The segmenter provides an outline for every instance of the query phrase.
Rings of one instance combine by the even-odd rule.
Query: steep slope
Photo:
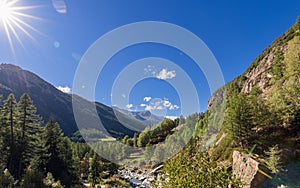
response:
[[[299,166],[300,162],[300,17],[296,23],[284,34],[274,41],[262,54],[258,56],[249,68],[243,74],[216,91],[208,102],[208,109],[195,126],[194,139],[189,146],[192,150],[186,149],[165,164],[164,175],[169,178],[167,184],[174,182],[178,185],[192,185],[196,187],[202,187],[207,181],[196,183],[206,179],[213,180],[219,186],[227,182],[216,176],[223,173],[210,175],[209,173],[201,174],[202,170],[196,168],[206,168],[211,165],[213,170],[225,167],[225,174],[231,185],[235,184],[229,180],[234,175],[244,183],[243,187],[278,187],[282,185],[289,187],[300,187],[300,180]],[[200,163],[205,161],[205,156],[195,160],[195,156],[201,156],[207,150],[210,162],[207,166]],[[192,146],[195,142],[201,146]],[[188,174],[187,178],[179,178]],[[216,161],[219,165],[213,165]]]
[[[277,39],[259,55],[243,74],[239,76],[215,92],[212,96],[208,102],[208,108],[213,104],[215,100],[223,100],[224,92],[225,90],[228,97],[234,92],[241,92],[245,94],[250,94],[250,93],[254,87],[258,87],[262,92],[263,96],[267,97],[276,84],[282,83],[283,80],[290,76],[295,77],[298,70],[296,70],[299,65],[297,61],[297,53],[299,53],[299,47],[300,25],[300,17],[294,25],[288,29],[286,33],[285,33]],[[288,51],[291,55],[292,52],[296,56],[294,61],[292,60],[287,60]],[[292,70],[292,66],[295,66],[294,75],[290,74]]]
[[[38,113],[42,116],[44,121],[47,121],[51,115],[58,121],[62,129],[66,135],[71,135],[78,130],[73,114],[72,103],[72,96],[62,92],[36,75],[17,66],[9,64],[2,64],[0,67],[0,93],[4,99],[11,93],[13,93],[18,101],[23,93],[28,93],[34,102],[34,105],[38,108]],[[101,119],[104,126],[109,133],[116,137],[121,137],[125,135],[133,136],[134,131],[127,127],[131,125],[138,127],[144,128],[144,124],[137,121],[130,117],[126,117],[123,113],[119,116],[127,121],[123,125],[120,123],[114,113],[113,109],[100,103],[96,103],[97,112]],[[91,103],[79,97],[75,98],[83,105],[82,111],[84,111],[87,118],[91,118],[87,108],[85,110],[85,105]],[[96,125],[89,125],[85,128],[90,128],[98,129]]]
[[[300,64],[300,18],[296,23],[284,34],[277,39],[260,55],[255,60],[243,74],[215,92],[209,101],[209,107],[210,117],[226,113],[223,121],[218,125],[212,125],[220,127],[221,131],[218,136],[219,139],[222,134],[231,132],[234,113],[240,107],[246,108],[242,111],[235,113],[245,120],[249,119],[248,125],[245,125],[245,130],[239,130],[245,132],[245,134],[251,134],[255,135],[249,143],[248,148],[244,144],[244,149],[251,149],[252,145],[256,145],[256,152],[263,155],[265,150],[277,144],[284,152],[283,160],[287,161],[291,159],[300,159]],[[227,139],[219,147],[215,147],[215,157],[218,158],[225,154],[230,155],[230,152],[224,152],[224,150],[229,150],[231,141]],[[213,108],[213,106],[219,106],[226,103],[226,108],[223,112],[221,108]],[[242,126],[243,122],[235,122],[238,126]],[[242,103],[237,106],[238,100]],[[233,147],[239,147],[237,144]]]

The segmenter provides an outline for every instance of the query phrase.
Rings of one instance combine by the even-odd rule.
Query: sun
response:
[[[40,19],[36,17],[26,13],[24,12],[27,10],[35,8],[36,7],[30,6],[21,6],[17,4],[19,4],[19,0],[0,0],[0,28],[1,26],[6,34],[6,35],[11,48],[14,52],[13,40],[13,36],[24,48],[24,46],[19,36],[20,31],[24,33],[29,37],[32,39],[34,39],[31,34],[30,31],[40,32],[38,30],[33,27],[28,23],[24,20],[31,19]]]
[[[10,19],[13,14],[13,10],[12,9],[11,4],[9,4],[5,1],[0,1],[0,19],[2,22],[6,22]]]

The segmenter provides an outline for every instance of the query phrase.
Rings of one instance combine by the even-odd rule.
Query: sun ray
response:
[[[12,52],[15,53],[15,52],[12,40],[10,34],[8,27],[8,25],[4,20],[3,23],[4,27],[8,40],[8,41],[10,45]]]
[[[8,24],[9,27],[15,37],[21,45],[24,49],[25,48],[23,43],[17,33],[15,29],[12,25],[13,24]]]
[[[26,18],[24,17],[38,20],[43,20],[41,18],[34,16],[26,14],[19,12],[14,12],[11,14],[19,16]]]
[[[17,39],[15,40],[21,45],[24,50],[26,48],[25,47],[19,35],[20,33],[19,31],[23,32],[25,35],[29,37],[32,41],[36,43],[37,42],[35,38],[33,36],[30,31],[33,31],[41,35],[45,35],[42,32],[35,28],[27,22],[25,21],[28,19],[38,20],[42,20],[41,18],[31,15],[24,11],[39,7],[41,6],[20,6],[16,5],[21,1],[17,0],[0,0],[0,28],[2,24],[2,26],[6,35],[8,42],[13,53],[15,54],[14,41],[13,39]]]
[[[39,30],[35,29],[35,28],[28,24],[24,21],[18,18],[13,18],[11,21],[15,24],[19,24],[21,28],[23,28],[23,32],[25,29],[25,28],[26,27],[36,32],[39,33]],[[25,26],[25,27],[22,27],[24,26]]]
[[[25,27],[23,27],[19,24],[23,22],[19,22],[15,20],[10,20],[13,22],[11,23],[15,23],[13,24],[17,27],[29,37],[30,39],[35,41],[34,37],[25,29],[23,28]]]

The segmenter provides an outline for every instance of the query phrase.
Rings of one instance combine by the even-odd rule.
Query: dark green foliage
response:
[[[16,118],[17,120],[17,124],[20,130],[20,135],[18,135],[19,144],[18,145],[18,154],[19,158],[18,165],[18,177],[20,178],[23,173],[24,168],[29,165],[33,158],[37,159],[38,158],[34,158],[39,154],[38,152],[38,148],[36,148],[40,145],[36,142],[40,141],[39,138],[41,131],[41,119],[36,113],[36,109],[33,103],[28,94],[25,94],[21,97],[20,101],[17,105],[17,114]]]
[[[126,144],[127,145],[133,147],[135,142],[133,139],[127,139]]]
[[[180,151],[181,151],[184,146],[189,143],[189,142],[192,138],[196,122],[200,119],[198,118],[203,118],[203,114],[200,114],[196,113],[189,116],[184,120],[185,124],[179,124],[179,126],[171,130],[171,134],[168,134],[165,139],[164,142],[158,144],[154,142],[153,144],[151,141],[153,139],[150,139],[150,144],[149,142],[146,146],[145,153],[145,157],[149,160],[159,163],[166,159],[168,159],[173,156]],[[156,133],[156,135],[160,135],[162,133]],[[149,131],[153,133],[155,129],[153,131]],[[150,147],[151,144],[154,147]],[[171,123],[170,119],[168,122]]]
[[[236,144],[242,147],[248,147],[250,143],[250,140],[252,136],[252,130],[253,126],[251,114],[251,107],[248,103],[245,96],[243,95],[237,95],[239,96],[234,96],[232,97],[229,105],[226,111],[226,119],[225,121]]]
[[[79,165],[75,163],[75,156],[73,159],[73,152],[69,138],[64,137],[59,125],[52,120],[43,128],[41,126],[42,122],[40,117],[36,113],[36,109],[28,94],[23,94],[18,104],[13,95],[10,95],[4,102],[1,108],[0,123],[0,170],[8,169],[0,175],[3,183],[7,182],[9,178],[9,173],[16,181],[16,186],[27,187],[45,187],[43,184],[43,178],[47,172],[51,172],[56,180],[60,180],[65,187],[70,187],[73,183],[77,181],[77,169]]]
[[[73,141],[72,145],[73,155],[74,157],[79,159],[82,160],[85,156],[86,158],[86,154],[90,153],[91,149],[88,144],[84,143],[76,142],[74,143]]]
[[[282,167],[282,163],[281,154],[282,150],[279,149],[278,146],[278,145],[271,147],[270,146],[269,151],[266,151],[265,154],[267,155],[267,159],[263,161],[268,169],[273,173],[275,174],[279,172]]]
[[[134,133],[133,144],[134,147],[137,147],[138,146],[137,142],[138,144],[138,134],[136,133]]]
[[[40,139],[41,127],[41,121],[40,117],[36,114],[36,110],[30,98],[26,93],[21,98],[19,103],[17,103],[13,95],[9,95],[8,99],[4,101],[4,104],[2,108],[1,127],[0,131],[1,133],[0,139],[2,144],[0,144],[1,149],[1,166],[8,169],[11,174],[17,179],[21,179],[24,169],[32,162],[38,162],[38,155]]]
[[[62,131],[57,122],[56,124],[51,118],[47,124],[46,124],[43,137],[44,137],[46,147],[49,149],[45,152],[49,154],[45,161],[44,166],[48,172],[52,173],[55,179],[59,179],[62,183],[64,185],[68,187],[77,179],[76,174],[75,162],[73,158],[71,147],[71,143],[69,138],[64,137]]]
[[[108,178],[117,173],[118,167],[119,166],[106,160],[102,158],[96,153],[95,152],[92,158],[90,158],[88,173],[89,171],[88,179],[91,184],[93,187],[97,184],[102,181],[103,178]]]
[[[239,187],[240,183],[234,178],[231,172],[228,167],[224,166],[219,166],[215,161],[211,160],[208,154],[199,150],[199,141],[190,145],[183,151],[178,154],[173,158],[167,161],[163,169],[165,176],[163,181],[161,182],[163,187],[204,187],[202,188],[211,187],[228,187],[230,184],[234,187]]]
[[[279,48],[275,53],[275,55],[271,69],[271,73],[273,77],[272,76],[272,81],[273,83],[278,80],[282,78],[283,77],[284,67],[285,69],[284,64],[283,59],[284,61],[284,55],[283,51]]]
[[[5,148],[2,156],[7,159],[5,166],[6,167],[7,167],[9,172],[15,177],[16,177],[18,169],[18,168],[15,162],[17,160],[16,143],[16,124],[17,126],[16,117],[16,105],[17,103],[14,97],[11,93],[8,97],[4,102],[2,114],[3,114],[2,126],[6,135],[8,135],[3,138],[4,143],[2,144],[7,147],[7,149]]]
[[[169,119],[165,119],[167,120],[162,121],[159,125],[152,130],[151,129],[150,127],[146,128],[143,132],[140,133],[138,138],[137,145],[140,147],[145,147],[148,143],[152,144],[156,144],[165,140],[167,136],[173,133],[172,130],[176,127],[176,123],[173,121]]]
[[[93,187],[95,187],[96,184],[100,182],[101,179],[100,176],[103,170],[104,170],[102,165],[100,164],[101,162],[101,160],[97,153],[95,153],[93,157],[90,161],[89,174],[88,179],[92,186]]]
[[[5,169],[5,170],[0,172],[0,184],[2,188],[12,188],[15,181],[13,177],[9,171],[7,170],[9,169]]]
[[[29,167],[30,168],[26,169],[24,176],[21,183],[21,187],[24,188],[40,188],[45,187],[43,180],[44,178],[44,174],[36,169],[32,169]]]

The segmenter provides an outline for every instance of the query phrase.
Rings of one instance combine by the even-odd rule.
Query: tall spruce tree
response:
[[[15,98],[13,94],[10,94],[4,102],[3,109],[2,108],[3,122],[3,127],[6,131],[7,130],[6,134],[7,139],[5,139],[5,143],[2,143],[6,146],[6,151],[3,151],[3,158],[7,158],[6,165],[5,165],[10,173],[15,177],[16,177],[17,171],[18,170],[15,161],[17,157],[16,146],[16,123],[16,105],[17,103]]]
[[[89,170],[89,172],[88,179],[92,186],[93,187],[95,187],[96,184],[99,183],[100,179],[100,175],[103,170],[102,167],[102,165],[100,165],[101,159],[96,152],[95,154],[94,152],[94,155],[92,159],[90,159]]]
[[[23,173],[24,169],[28,166],[31,160],[38,154],[37,151],[38,143],[37,143],[41,130],[41,120],[40,116],[36,114],[36,109],[33,103],[28,94],[23,94],[18,104],[17,105],[17,112],[16,116],[19,133],[18,136],[18,160],[15,161],[18,163],[18,172],[17,177],[20,178]]]
[[[49,121],[46,125],[44,129],[44,133],[45,144],[47,148],[46,152],[48,156],[44,165],[46,171],[52,173],[54,178],[61,181],[64,186],[70,187],[73,182],[77,180],[75,172],[73,155],[72,153],[70,140],[64,136],[62,131],[59,126],[59,124],[55,122],[51,117]]]
[[[0,157],[0,171],[3,171],[5,169],[6,165],[8,151],[7,150],[8,145],[7,136],[7,128],[5,126],[3,118],[3,109],[1,105],[0,108]],[[2,99],[2,96],[0,96],[0,99]]]
[[[226,112],[226,118],[225,120],[232,134],[233,138],[236,142],[239,145],[245,148],[245,147],[249,146],[249,143],[252,136],[252,129],[253,125],[252,124],[251,107],[248,103],[247,99],[244,95],[240,94],[241,95],[237,95],[233,96],[229,104],[228,108]]]

